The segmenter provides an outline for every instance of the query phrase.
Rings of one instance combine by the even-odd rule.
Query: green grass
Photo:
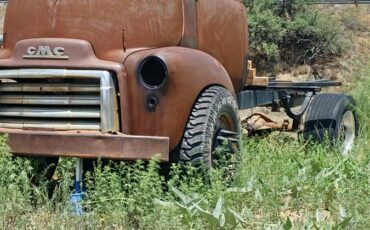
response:
[[[58,169],[59,183],[51,199],[47,194],[48,182],[42,180],[37,187],[30,182],[43,176],[34,174],[31,162],[26,159],[9,156],[4,138],[0,144],[0,228],[5,229],[222,229],[218,221],[225,216],[226,229],[231,229],[236,222],[238,229],[339,229],[345,226],[350,229],[370,229],[370,126],[370,66],[359,72],[357,78],[358,83],[351,93],[357,100],[362,125],[361,134],[356,144],[356,148],[349,157],[345,157],[327,144],[313,146],[303,141],[295,139],[283,133],[275,133],[265,138],[245,138],[241,154],[240,164],[234,174],[235,180],[231,182],[222,170],[213,171],[211,177],[212,184],[205,183],[193,168],[189,167],[185,176],[177,167],[173,168],[171,180],[167,182],[159,175],[157,161],[130,163],[111,164],[98,167],[94,174],[87,177],[88,190],[85,202],[86,213],[82,216],[73,215],[68,201],[73,183],[73,160],[63,159]]]

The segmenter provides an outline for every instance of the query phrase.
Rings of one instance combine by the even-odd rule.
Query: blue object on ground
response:
[[[81,186],[83,182],[83,159],[79,158],[77,158],[76,161],[76,171],[75,188],[70,200],[73,210],[76,215],[83,215],[84,212],[82,202],[83,204],[84,194],[84,193],[86,189],[82,186]]]
[[[84,198],[84,193],[73,193],[71,196],[71,201],[70,199],[72,206],[73,210],[76,215],[83,215],[84,211],[83,210],[82,202]]]

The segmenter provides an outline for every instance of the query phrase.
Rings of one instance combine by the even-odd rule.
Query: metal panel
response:
[[[169,161],[169,137],[163,137],[132,136],[120,134],[116,135],[110,134],[102,134],[98,132],[77,131],[55,131],[51,132],[45,131],[36,131],[22,130],[22,131],[7,129],[0,129],[0,134],[9,134],[9,143],[12,153],[23,155],[21,154],[40,156],[58,156],[88,158],[101,158],[125,160],[135,160],[139,159],[148,160],[157,156],[161,161]]]
[[[198,47],[198,35],[196,5],[196,0],[183,0],[183,15],[184,19],[183,34],[182,40],[180,45],[184,47],[195,49]]]
[[[241,92],[237,94],[237,98],[238,104],[240,110],[247,109],[255,107],[269,105],[279,100],[279,96],[277,91],[267,90],[247,90]]]
[[[293,88],[314,87],[321,87],[319,88],[330,87],[341,86],[342,84],[341,82],[326,80],[317,80],[315,81],[304,81],[300,82],[280,81],[269,81],[269,85],[267,86],[271,87],[288,88],[286,89]]]

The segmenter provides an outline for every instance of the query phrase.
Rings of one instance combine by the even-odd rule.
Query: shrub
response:
[[[343,35],[343,31],[341,23],[338,21],[332,20],[329,15],[323,14],[318,11],[313,12],[301,12],[296,14],[293,20],[287,21],[286,24],[287,32],[283,40],[279,44],[281,52],[281,60],[291,64],[301,64],[305,63],[312,64],[333,57],[342,55],[345,52],[349,45],[348,40]]]
[[[278,61],[291,65],[307,63],[312,64],[336,56],[342,55],[347,48],[349,44],[348,40],[344,37],[344,30],[340,21],[336,20],[329,14],[321,11],[310,4],[311,0],[287,0],[283,1],[267,0],[245,0],[244,2],[248,9],[251,55],[258,67],[271,71]]]

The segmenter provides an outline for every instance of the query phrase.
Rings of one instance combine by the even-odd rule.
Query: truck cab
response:
[[[117,159],[148,159],[159,153],[163,160],[169,159],[169,154],[179,143],[194,102],[203,90],[212,85],[222,85],[235,95],[235,89],[241,90],[245,76],[247,49],[247,35],[244,6],[239,1],[229,0],[205,1],[174,0],[104,1],[41,0],[29,1],[14,0],[9,2],[5,18],[4,39],[0,56],[0,77],[2,81],[1,89],[0,127],[4,133],[9,133],[12,150],[24,154],[93,157],[107,157]]]

